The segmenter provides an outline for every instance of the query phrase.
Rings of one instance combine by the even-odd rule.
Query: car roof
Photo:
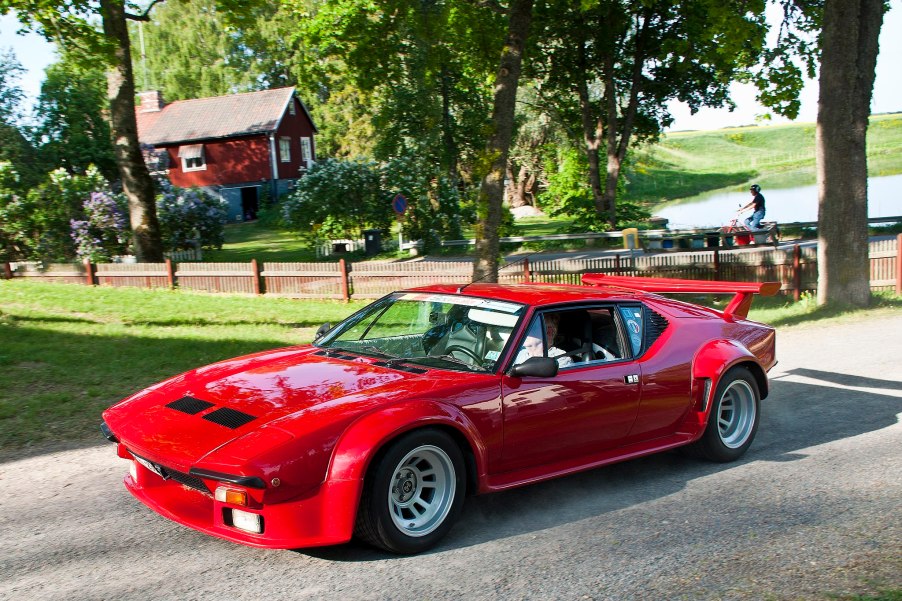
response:
[[[533,306],[542,306],[568,302],[611,300],[637,300],[647,295],[642,292],[622,288],[557,284],[498,284],[476,283],[467,285],[451,284],[433,285],[415,288],[410,291],[455,294],[521,303]]]

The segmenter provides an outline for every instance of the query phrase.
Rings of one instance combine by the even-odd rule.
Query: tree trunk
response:
[[[859,307],[867,306],[870,298],[868,249],[866,136],[878,49],[878,38],[884,11],[883,0],[827,0],[824,4],[816,142],[818,197],[818,305],[831,304]]]
[[[492,117],[492,134],[487,144],[484,159],[490,166],[482,181],[477,203],[478,219],[476,226],[476,258],[474,262],[473,281],[498,282],[499,238],[498,232],[503,208],[504,178],[514,124],[516,94],[521,70],[522,57],[532,15],[533,0],[512,0],[509,10],[508,32],[495,83],[494,103]]]
[[[129,39],[123,0],[100,0],[104,34],[114,45],[112,66],[108,74],[108,95],[110,102],[111,130],[115,154],[121,177],[124,192],[128,200],[131,227],[134,235],[135,250],[138,262],[164,262],[159,224],[156,212],[153,183],[143,159],[138,140],[134,99],[135,95]]]

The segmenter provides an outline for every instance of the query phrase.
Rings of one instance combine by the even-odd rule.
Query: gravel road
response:
[[[757,439],[742,462],[715,466],[671,452],[517,490],[468,500],[460,522],[437,550],[415,557],[393,557],[358,544],[303,551],[268,551],[249,548],[196,533],[154,514],[129,495],[120,481],[127,467],[110,444],[7,460],[0,467],[0,599],[324,599],[614,599],[821,599],[902,586],[902,313],[888,313],[828,326],[813,323],[778,332],[778,365],[772,372],[772,395],[762,403],[763,416]]]

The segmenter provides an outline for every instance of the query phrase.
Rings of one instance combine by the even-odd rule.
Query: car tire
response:
[[[413,554],[429,549],[445,536],[460,514],[466,490],[465,464],[461,450],[451,436],[439,430],[425,429],[406,434],[389,445],[376,459],[366,476],[354,533],[370,544],[388,551],[401,554]]]
[[[743,367],[734,367],[724,374],[717,387],[705,432],[699,440],[688,448],[691,453],[712,461],[721,462],[734,461],[743,455],[751,445],[756,434],[760,418],[760,395],[757,382],[749,370]]]

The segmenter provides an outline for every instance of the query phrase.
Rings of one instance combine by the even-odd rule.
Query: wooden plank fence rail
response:
[[[261,292],[259,281],[259,273],[256,267],[256,260],[249,263],[179,263],[175,275],[178,287],[189,290],[222,293],[257,294]]]
[[[277,263],[265,262],[262,274],[266,294],[297,298],[319,298],[348,300],[349,296],[347,292],[347,271],[344,259],[336,263]]]
[[[172,287],[171,261],[164,263],[131,263],[97,264],[94,276],[97,284],[103,286],[121,287],[162,288],[168,288]]]
[[[179,263],[175,270],[171,261],[158,264],[42,264],[34,262],[4,263],[2,278],[39,278],[45,281],[150,288],[178,287],[198,291],[344,300],[377,298],[396,290],[431,284],[467,284],[472,277],[471,261],[364,262],[348,264],[343,260],[329,263],[264,263],[262,272],[255,260],[248,263]],[[549,260],[526,259],[503,266],[499,271],[499,282],[509,284],[527,281],[569,284],[579,284],[583,273],[596,272],[620,275],[710,280],[757,281],[781,281],[783,291],[798,300],[803,292],[817,290],[817,255],[814,246],[796,245],[792,247],[740,249],[712,249],[683,253],[644,254],[625,251],[598,257]],[[874,240],[869,243],[870,285],[872,290],[892,290],[902,295],[902,234],[893,239]]]

